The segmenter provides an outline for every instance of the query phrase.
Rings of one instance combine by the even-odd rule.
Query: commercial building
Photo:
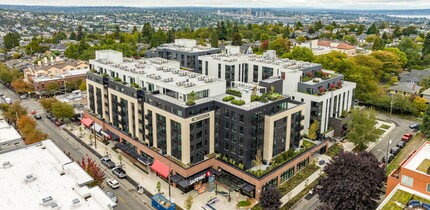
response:
[[[2,183],[0,190],[2,202],[0,202],[0,209],[86,209],[103,210],[112,209],[116,204],[105,193],[99,186],[88,188],[87,184],[93,182],[93,178],[89,175],[75,162],[68,157],[50,140],[46,140],[39,143],[4,152],[0,152],[0,157],[2,166],[0,176]]]
[[[89,69],[89,65],[85,62],[81,61],[63,61],[58,58],[54,59],[52,56],[50,61],[45,57],[43,61],[39,61],[37,65],[30,66],[24,70],[24,80],[28,82],[33,84],[35,91],[40,92],[40,93],[46,90],[49,84],[56,83],[60,87],[65,87],[66,82],[81,79],[85,79],[86,73]]]
[[[309,163],[311,155],[315,152],[325,152],[326,142],[307,148],[303,146],[303,120],[304,104],[293,100],[286,96],[269,91],[266,87],[242,82],[232,82],[231,86],[232,90],[226,91],[226,80],[178,69],[180,63],[160,58],[149,58],[138,60],[123,58],[121,52],[107,51],[96,51],[96,60],[90,60],[91,71],[87,75],[88,105],[90,111],[86,114],[85,123],[89,125],[94,121],[105,133],[112,133],[119,137],[118,148],[144,165],[148,165],[162,177],[167,178],[170,170],[173,184],[185,192],[192,190],[202,181],[206,182],[210,180],[208,176],[215,175],[215,182],[229,186],[229,180],[235,180],[234,189],[252,197],[259,198],[260,191],[269,185],[278,185],[287,179],[284,172],[289,169],[288,178]],[[288,151],[296,151],[301,154],[273,168],[267,164]],[[257,167],[268,173],[256,175],[252,171],[258,170],[254,161],[260,158],[264,164]]]
[[[430,142],[426,142],[411,153],[400,163],[398,168],[390,173],[387,180],[386,195],[385,199],[377,209],[393,209],[387,207],[389,206],[396,205],[401,208],[407,207],[407,202],[410,200],[418,200],[423,202],[430,206]]]
[[[9,124],[4,120],[0,120],[0,151],[18,147],[22,145],[23,145],[23,141],[21,135]]]
[[[355,83],[344,81],[344,76],[328,70],[323,70],[320,64],[277,58],[275,51],[268,51],[262,55],[248,54],[241,54],[238,47],[230,46],[226,46],[224,53],[198,57],[202,62],[203,74],[221,79],[225,79],[227,88],[231,87],[233,81],[238,81],[246,83],[256,83],[269,89],[273,87],[276,92],[289,96],[294,100],[305,103],[305,107],[304,114],[305,118],[304,125],[306,134],[309,127],[314,121],[318,121],[320,126],[319,133],[322,134],[330,130],[330,118],[336,118],[340,116],[345,112],[349,112],[353,106]]]
[[[205,46],[197,45],[196,40],[192,39],[175,39],[175,43],[171,43],[163,44],[157,47],[146,52],[146,56],[150,58],[155,57],[165,58],[165,59],[178,61],[180,63],[180,67],[184,69],[190,70],[201,74],[202,69],[202,65],[198,58],[199,56],[206,55],[215,54],[221,52],[221,48],[214,48],[209,46]]]

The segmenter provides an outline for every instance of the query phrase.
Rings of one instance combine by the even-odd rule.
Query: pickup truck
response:
[[[411,134],[407,133],[403,135],[402,140],[403,141],[407,142],[414,136]]]
[[[104,157],[105,158],[101,158],[101,163],[107,167],[107,168],[111,169],[115,167],[116,166],[115,164],[110,158]]]

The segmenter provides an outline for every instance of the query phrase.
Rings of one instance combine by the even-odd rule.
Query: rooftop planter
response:
[[[240,97],[242,97],[242,93],[240,91],[232,89],[227,89],[226,92],[228,94]]]
[[[121,82],[121,79],[119,77],[115,77],[114,76],[113,81],[117,82]]]
[[[233,97],[235,96],[225,96],[222,100],[226,102],[230,101],[236,98]]]
[[[230,101],[232,102],[231,103],[235,105],[241,106],[245,104],[245,101],[241,100],[238,100],[234,99]]]

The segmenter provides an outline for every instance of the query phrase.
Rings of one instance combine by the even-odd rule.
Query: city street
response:
[[[47,119],[43,109],[40,104],[33,99],[23,99],[20,104],[27,108],[29,111],[33,109],[42,116],[42,120],[36,120],[39,129],[48,134],[50,139],[62,150],[70,152],[70,156],[75,160],[80,160],[84,157],[89,157],[99,162],[98,158],[87,149],[76,141],[64,131]],[[132,186],[129,182],[124,179],[115,178],[120,182],[120,188],[116,189],[112,189],[106,185],[104,186],[104,190],[113,192],[118,198],[118,204],[115,209],[123,210],[144,209],[153,209],[150,206],[150,198],[144,195],[139,195],[135,190],[135,186]],[[15,101],[19,100],[19,96],[4,86],[0,84],[0,91],[8,97]],[[105,171],[105,178],[112,178],[113,176],[112,171],[103,166],[101,166]]]

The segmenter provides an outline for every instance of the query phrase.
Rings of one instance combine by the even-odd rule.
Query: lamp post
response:
[[[388,135],[387,149],[386,156],[386,164],[388,167],[389,157],[389,149],[391,142],[392,144],[390,134],[389,132]],[[391,120],[392,110],[394,102],[393,100],[394,94],[391,94],[390,110],[389,117],[389,121],[391,124]]]

